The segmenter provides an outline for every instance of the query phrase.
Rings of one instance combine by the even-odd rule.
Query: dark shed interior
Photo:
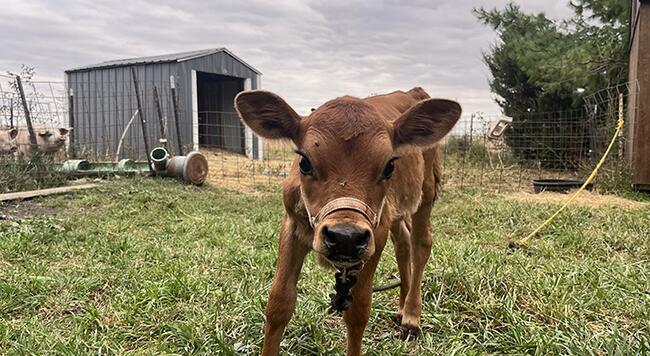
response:
[[[234,152],[245,153],[244,127],[235,113],[234,104],[234,99],[237,94],[244,89],[244,80],[240,78],[204,72],[197,72],[197,91],[199,136],[199,145],[226,149]]]

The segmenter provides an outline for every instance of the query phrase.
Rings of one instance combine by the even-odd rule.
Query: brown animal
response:
[[[298,154],[284,183],[283,196],[285,212],[280,234],[279,256],[267,306],[263,355],[277,355],[283,332],[293,313],[297,296],[296,287],[304,257],[312,249],[321,264],[339,270],[336,281],[352,283],[351,296],[336,299],[347,327],[347,355],[360,355],[362,336],[370,314],[373,275],[390,232],[395,248],[401,282],[401,289],[397,316],[404,336],[418,336],[422,308],[421,285],[425,265],[429,257],[432,244],[430,214],[441,178],[441,158],[437,143],[450,131],[460,117],[461,108],[457,102],[441,99],[431,99],[422,88],[414,88],[407,92],[400,91],[363,99],[347,96],[329,101],[305,117],[301,117],[280,97],[270,92],[257,90],[240,93],[235,100],[236,107],[242,120],[260,136],[271,139],[291,139],[296,146]]]
[[[69,134],[72,129],[63,127],[59,128],[33,127],[36,135],[37,147],[37,152],[48,154],[54,154],[59,151],[64,147]],[[19,128],[16,140],[19,148],[18,153],[19,156],[27,155],[28,156],[32,154],[32,149],[29,132],[27,128]]]
[[[14,128],[8,129],[0,129],[0,156],[4,155],[13,154],[17,151],[18,148],[15,140],[18,134],[18,130]]]

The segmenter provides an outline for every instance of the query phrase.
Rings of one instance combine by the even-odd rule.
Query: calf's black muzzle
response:
[[[361,255],[366,251],[371,235],[370,230],[347,223],[340,223],[330,226],[325,225],[322,229],[323,242],[329,252],[328,258],[333,261],[340,262],[354,262],[359,260]]]

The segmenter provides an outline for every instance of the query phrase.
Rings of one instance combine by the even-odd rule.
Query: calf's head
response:
[[[0,155],[12,154],[17,151],[17,146],[16,139],[18,132],[14,127],[10,129],[0,129]]]
[[[366,261],[375,252],[375,236],[379,229],[387,230],[389,223],[386,218],[386,197],[392,175],[401,169],[408,170],[408,166],[400,167],[399,156],[410,151],[435,144],[449,132],[460,116],[461,108],[456,102],[438,99],[428,99],[419,102],[392,122],[379,115],[376,108],[357,98],[349,97],[338,98],[326,103],[305,117],[301,117],[280,97],[267,91],[256,90],[239,93],[234,102],[241,118],[252,130],[262,137],[272,139],[289,139],[297,146],[297,156],[292,167],[291,175],[299,176],[301,199],[307,211],[314,234],[312,246],[321,258],[338,267],[352,266]]]

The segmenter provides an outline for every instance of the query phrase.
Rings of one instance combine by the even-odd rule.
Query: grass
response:
[[[58,172],[54,169],[53,158],[41,155],[35,155],[29,159],[23,158],[16,160],[11,156],[0,156],[0,194],[8,192],[32,190],[54,187],[63,185],[67,179],[66,174]]]
[[[173,180],[137,179],[109,182],[92,191],[42,199],[20,205],[0,205],[0,212],[24,216],[19,220],[0,220],[0,353],[15,354],[152,354],[258,354],[261,346],[265,303],[274,269],[282,207],[277,187],[260,187],[260,194],[249,195],[211,187],[184,186]],[[638,209],[574,207],[568,210],[527,249],[508,254],[506,243],[529,232],[552,212],[556,205],[534,204],[511,200],[483,190],[454,188],[446,191],[436,205],[432,216],[435,238],[424,286],[423,336],[416,342],[402,342],[392,321],[396,308],[397,290],[375,294],[371,317],[364,339],[364,351],[369,355],[398,354],[650,354],[650,209]],[[329,296],[334,284],[333,273],[318,267],[310,256],[303,270],[297,309],[282,342],[283,353],[291,355],[320,354],[342,354],[346,345],[342,319],[327,313]],[[378,285],[396,276],[396,266],[389,246],[375,278]]]

